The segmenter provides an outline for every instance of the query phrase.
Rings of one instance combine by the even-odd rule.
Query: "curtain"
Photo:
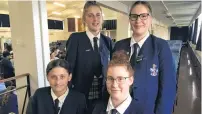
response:
[[[198,40],[196,46],[196,50],[197,50],[201,51],[201,30],[202,30],[201,28]]]
[[[197,40],[196,36],[197,38],[198,25],[198,19],[196,19],[194,28],[194,32],[192,40],[193,45],[194,44],[196,44],[196,38]]]

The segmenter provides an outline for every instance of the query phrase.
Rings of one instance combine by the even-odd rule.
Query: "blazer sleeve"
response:
[[[112,55],[116,50],[117,52],[117,46],[119,42],[116,42],[114,45],[113,49],[112,50]]]
[[[78,45],[77,38],[74,33],[72,33],[69,38],[69,39],[66,44],[66,59],[70,64],[72,68],[72,70],[74,70],[75,64],[76,63],[77,51]]]
[[[112,55],[113,47],[113,43],[111,39],[110,41],[110,51],[109,49],[110,53],[110,61],[112,59]]]
[[[112,54],[117,51],[123,50],[121,44],[124,42],[122,41],[117,41],[114,45],[112,52]]]
[[[26,114],[35,114],[36,113],[35,110],[36,112],[35,104],[36,106],[35,102],[32,97],[30,97],[27,107]]]
[[[87,112],[87,108],[85,96],[82,94],[82,96],[80,98],[80,102],[79,107],[76,114],[86,114]]]
[[[172,109],[174,104],[176,93],[176,72],[174,68],[174,65],[171,51],[166,41],[165,41],[160,44],[160,48],[161,47],[159,54],[159,89],[157,99],[156,101],[155,114],[172,114]]]

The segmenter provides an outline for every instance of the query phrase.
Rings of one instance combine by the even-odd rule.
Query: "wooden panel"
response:
[[[82,18],[78,18],[78,25],[77,23],[78,27],[78,31],[80,32],[85,31],[84,26],[82,20]]]
[[[76,29],[75,24],[75,18],[67,18],[68,24],[68,32],[76,32],[75,29]]]

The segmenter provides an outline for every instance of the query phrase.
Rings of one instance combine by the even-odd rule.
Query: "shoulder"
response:
[[[100,36],[104,38],[109,41],[111,41],[111,38],[101,33]]]
[[[155,45],[156,43],[159,48],[164,48],[162,47],[168,46],[168,42],[165,40],[159,37],[152,35],[150,36],[155,43]]]
[[[140,111],[137,111],[142,108],[138,107],[139,106],[135,100],[132,100],[129,106],[124,114],[138,114],[136,113]],[[134,107],[135,106],[137,107]]]
[[[69,40],[77,40],[83,36],[85,36],[86,32],[77,32],[73,33],[69,36]]]
[[[69,91],[72,96],[77,99],[82,100],[80,99],[85,99],[85,95],[84,94],[71,89],[69,90],[71,91]]]
[[[115,50],[116,50],[120,48],[122,49],[122,48],[127,46],[131,44],[130,43],[131,38],[125,38],[127,39],[123,39],[119,41],[118,40],[115,44],[115,48],[114,46]]]
[[[119,41],[116,42],[116,44],[122,44],[130,42],[131,38],[127,38],[123,39]]]
[[[75,32],[70,35],[71,36],[78,36],[85,35],[87,33],[85,32]]]
[[[44,94],[48,94],[50,92],[51,88],[49,87],[42,87],[44,88],[40,88],[35,91],[34,96],[39,96]]]
[[[102,101],[100,100],[101,101],[96,101],[95,106],[94,106],[92,114],[106,114],[103,112],[106,112],[107,106],[107,102]]]

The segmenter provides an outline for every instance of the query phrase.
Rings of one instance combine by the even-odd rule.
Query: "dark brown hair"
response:
[[[148,10],[151,16],[152,16],[152,9],[150,4],[148,3],[150,2],[144,1],[136,1],[131,7],[129,15],[131,14],[133,8],[135,8],[135,6],[140,5],[144,5]]]
[[[84,6],[83,11],[82,17],[83,21],[84,26],[85,25],[84,21],[85,17],[85,15],[89,7],[94,6],[98,7],[100,10],[102,14],[102,10],[99,4],[98,5],[96,1],[87,1]]]
[[[109,63],[108,68],[115,66],[125,66],[128,71],[130,76],[133,76],[134,75],[134,71],[131,65],[129,60],[129,56],[127,55],[126,51],[122,50],[118,51],[117,51],[113,53],[112,59]]]
[[[66,60],[61,59],[57,59],[55,60],[54,60],[48,63],[46,70],[46,72],[47,76],[49,72],[53,69],[57,67],[61,67],[65,69],[70,75],[72,72],[70,65]]]

